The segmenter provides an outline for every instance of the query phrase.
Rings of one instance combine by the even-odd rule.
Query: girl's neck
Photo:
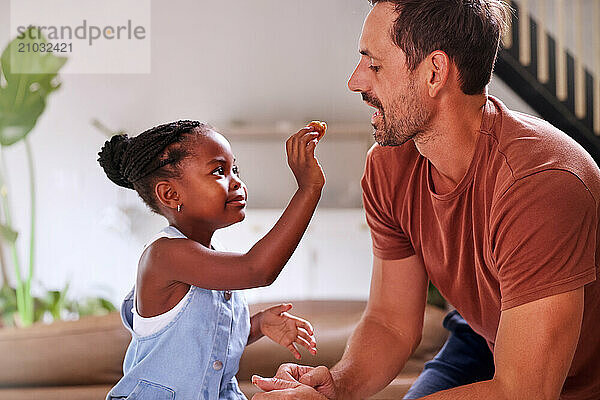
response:
[[[214,231],[195,224],[186,224],[179,221],[169,221],[171,225],[178,229],[182,233],[189,239],[193,240],[201,244],[207,248],[211,248],[211,242]]]

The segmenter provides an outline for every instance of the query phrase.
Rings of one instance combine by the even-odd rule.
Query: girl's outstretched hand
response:
[[[326,125],[311,123],[294,134],[287,140],[286,145],[287,157],[288,163],[296,179],[300,189],[314,189],[321,190],[325,183],[325,177],[321,167],[315,156],[315,149],[319,141],[325,133]]]
[[[309,322],[286,312],[292,308],[292,304],[282,304],[274,306],[262,311],[260,319],[260,329],[263,334],[278,343],[287,348],[293,353],[296,359],[302,358],[296,346],[299,344],[307,348],[311,354],[315,355],[317,351],[313,328]]]

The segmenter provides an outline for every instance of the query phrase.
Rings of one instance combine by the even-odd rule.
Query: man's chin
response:
[[[395,142],[391,140],[384,130],[375,128],[373,134],[374,139],[377,144],[381,146],[396,146]]]
[[[375,129],[373,135],[375,140],[377,144],[383,147],[394,147],[401,146],[409,140],[413,138],[409,137],[404,139],[398,139],[397,137],[391,136],[384,131]]]
[[[379,128],[377,123],[372,123],[374,140],[380,145],[385,145],[381,143],[384,143],[386,138],[386,134],[384,130]]]

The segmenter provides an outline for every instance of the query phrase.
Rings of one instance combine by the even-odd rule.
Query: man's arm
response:
[[[522,399],[555,400],[559,397],[577,346],[583,316],[584,298],[584,287],[575,290],[548,297],[506,310],[501,314],[494,354],[496,370],[494,379],[440,392],[423,398],[430,400],[445,400],[458,399],[465,400],[482,398],[516,400]]]
[[[399,260],[384,260],[374,257],[370,295],[365,313],[349,340],[347,348],[341,360],[331,371],[335,384],[337,399],[364,398],[381,390],[395,378],[419,343],[421,339],[428,280],[423,263],[417,255]]]

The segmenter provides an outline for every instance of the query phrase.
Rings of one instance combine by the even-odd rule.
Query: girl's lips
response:
[[[226,204],[235,206],[244,207],[246,205],[246,201],[244,200],[233,200],[226,203]]]

